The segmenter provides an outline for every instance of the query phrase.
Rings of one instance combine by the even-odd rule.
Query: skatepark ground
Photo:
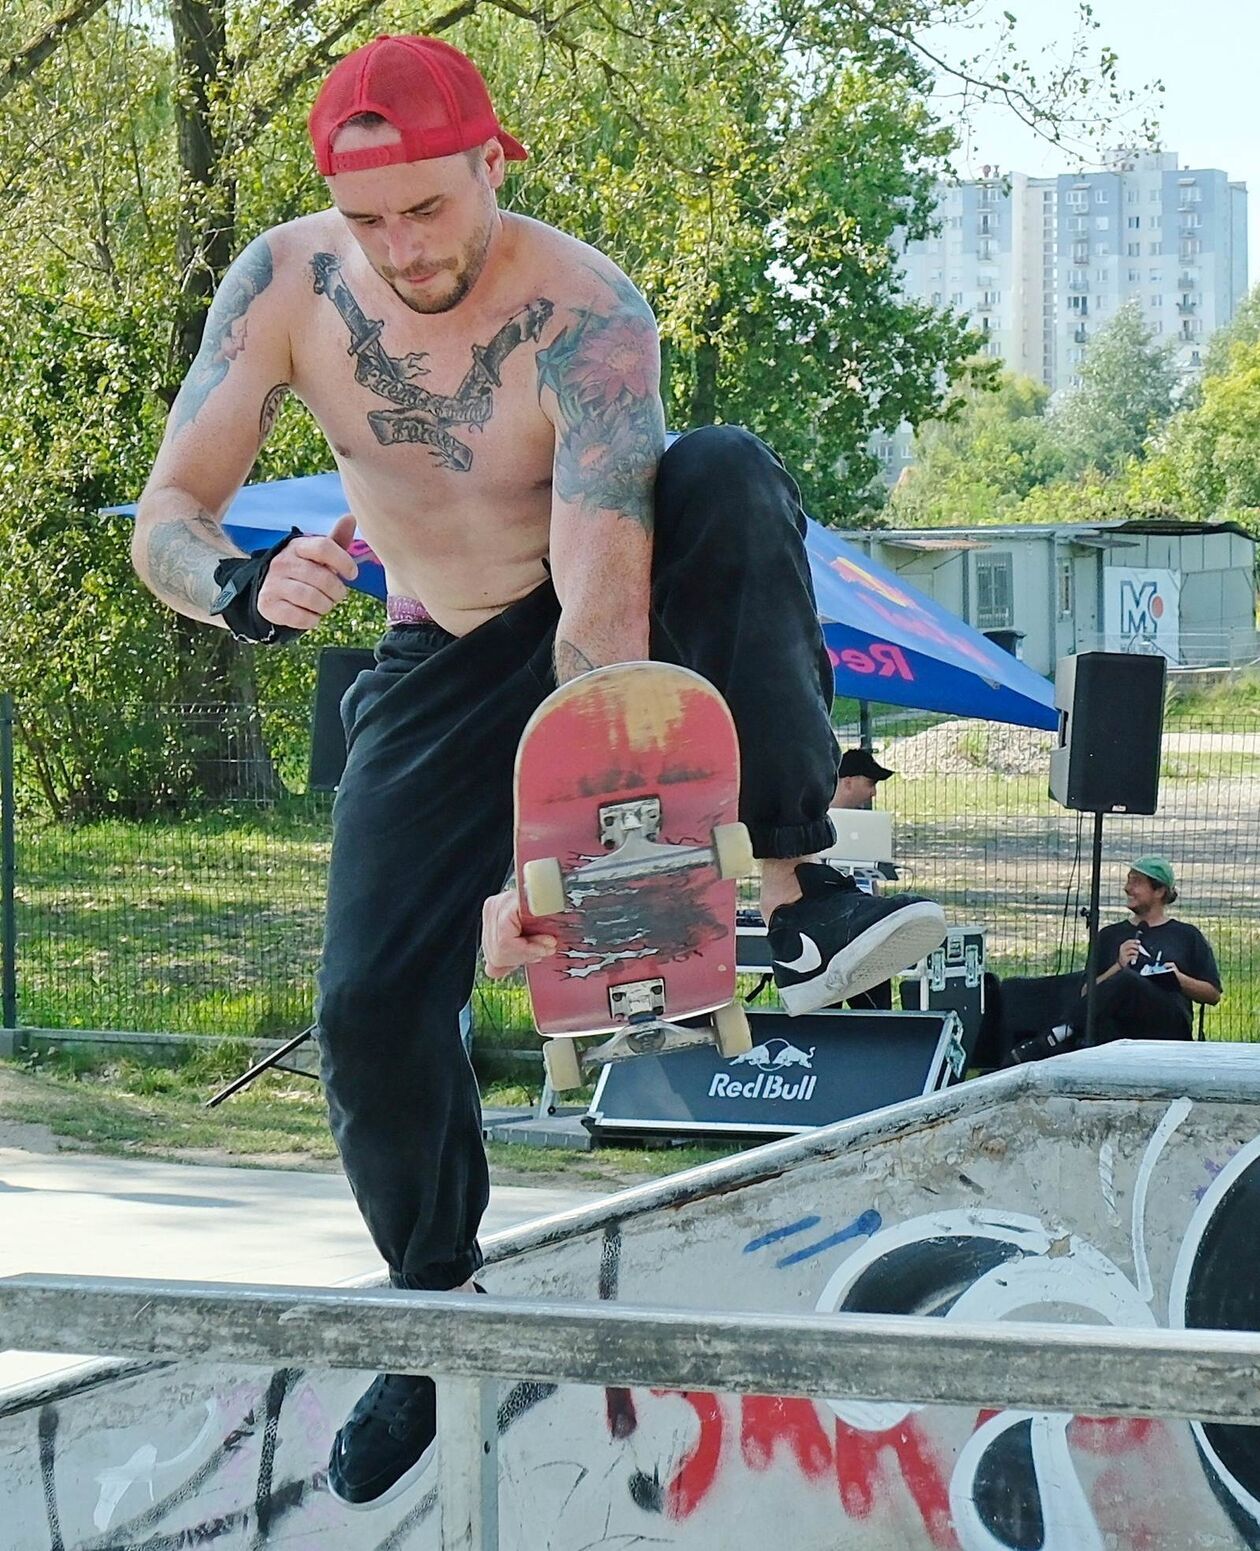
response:
[[[37,1272],[337,1286],[384,1270],[341,1173],[213,1166],[0,1146],[0,1276]],[[599,1188],[494,1185],[483,1231],[486,1235],[599,1198]],[[0,1351],[0,1387],[76,1366],[82,1359],[63,1355]]]

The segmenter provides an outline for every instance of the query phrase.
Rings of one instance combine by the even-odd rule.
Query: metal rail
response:
[[[1260,1423],[1260,1333],[1014,1323],[980,1325],[896,1315],[789,1315],[734,1311],[706,1312],[601,1303],[556,1303],[370,1288],[336,1289],[29,1275],[0,1280],[0,1325],[7,1346],[29,1350],[107,1353],[118,1356],[432,1373],[438,1382],[442,1433],[439,1467],[443,1551],[493,1551],[497,1546],[497,1386],[504,1379],[844,1398],[1217,1422]]]

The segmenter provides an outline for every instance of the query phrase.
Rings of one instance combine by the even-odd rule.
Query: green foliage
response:
[[[1171,417],[1178,379],[1170,348],[1156,341],[1135,302],[1124,306],[1096,336],[1082,364],[1080,383],[1050,406],[1046,389],[1028,379],[1004,375],[994,393],[970,393],[952,418],[925,426],[917,440],[917,461],[889,500],[888,521],[896,526],[940,526],[988,523],[1049,523],[1105,521],[1162,509],[1169,491],[1129,483],[1126,472]]]
[[[942,526],[1015,521],[1020,502],[1029,492],[1062,474],[1063,459],[1046,423],[1047,389],[1030,379],[1006,373],[992,391],[968,393],[953,418],[926,425],[916,441],[916,463],[891,495],[887,516],[892,526]]]
[[[1118,474],[1172,414],[1179,375],[1170,343],[1159,343],[1142,315],[1140,303],[1135,299],[1124,305],[1093,338],[1082,363],[1079,386],[1066,395],[1051,417],[1051,429],[1063,455],[1066,472],[1077,476],[1090,469],[1103,474]]]
[[[1196,404],[1176,417],[1144,464],[1132,468],[1129,483],[1132,500],[1192,519],[1234,519],[1255,528],[1260,527],[1260,337],[1253,337],[1259,312],[1253,298],[1242,326],[1226,350],[1216,353],[1199,386]]]

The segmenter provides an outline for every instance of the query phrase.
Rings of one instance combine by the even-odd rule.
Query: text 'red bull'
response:
[[[906,657],[899,647],[889,643],[872,642],[866,650],[851,647],[842,649],[829,648],[828,652],[833,667],[842,666],[855,673],[885,678],[895,677],[911,683],[915,681],[915,675]]]

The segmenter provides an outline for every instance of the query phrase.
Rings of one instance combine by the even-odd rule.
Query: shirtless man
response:
[[[138,512],[134,562],[152,591],[181,613],[265,643],[313,628],[342,598],[356,568],[347,551],[355,521],[387,569],[390,628],[343,703],[349,754],[337,797],[317,1023],[333,1132],[358,1203],[396,1287],[471,1289],[488,1186],[476,1082],[459,1042],[458,1017],[473,983],[480,916],[486,968],[497,976],[555,950],[553,937],[522,937],[515,893],[499,891],[510,866],[513,754],[525,721],[551,688],[592,666],[653,656],[690,665],[723,689],[742,733],[742,812],[762,862],[763,905],[785,997],[807,1011],[918,959],[944,936],[939,907],[916,901],[855,901],[813,857],[833,836],[826,814],[838,757],[828,718],[832,677],[814,610],[797,488],[768,448],[738,428],[702,428],[666,447],[656,329],[648,305],[614,263],[569,235],[497,208],[506,163],[527,153],[499,124],[480,76],[466,57],[436,39],[381,38],[341,60],[319,92],[309,129],[333,207],[265,232],[224,277]],[[326,537],[295,536],[252,558],[236,552],[221,525],[287,390],[306,403],[329,440],[353,512]],[[329,1488],[351,1507],[386,1502],[421,1474],[436,1436],[434,1384],[424,1376],[380,1375],[337,1435],[329,1467]]]

